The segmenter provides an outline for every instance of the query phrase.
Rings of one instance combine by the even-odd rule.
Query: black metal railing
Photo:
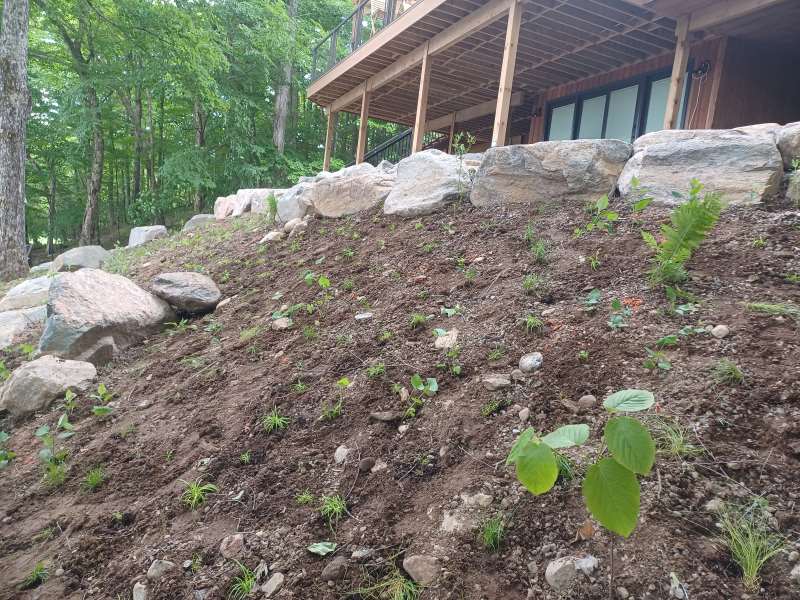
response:
[[[415,4],[419,0],[361,0],[355,10],[346,17],[318,44],[312,49],[312,58],[311,81],[315,80],[353,52],[379,31],[386,27],[398,16]]]
[[[411,150],[413,135],[413,128],[408,129],[399,133],[372,149],[365,153],[364,161],[376,166],[385,159],[394,164],[411,155]],[[448,135],[435,131],[431,131],[426,133],[423,139],[423,150],[434,146]]]

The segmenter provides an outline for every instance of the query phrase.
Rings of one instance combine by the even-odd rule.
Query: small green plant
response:
[[[393,336],[392,332],[387,330],[383,330],[377,335],[377,340],[379,344],[385,344],[391,340]]]
[[[602,292],[597,289],[592,289],[587,295],[583,302],[584,307],[584,311],[591,314],[595,312],[598,308],[602,300]]]
[[[181,500],[190,510],[194,511],[206,501],[206,495],[218,492],[218,487],[210,483],[204,483],[199,479],[192,482],[180,480],[184,485],[184,490],[181,496]]]
[[[318,339],[319,335],[315,327],[311,325],[305,325],[302,330],[303,337],[309,341],[313,341]]]
[[[522,283],[522,288],[526,295],[539,295],[545,289],[546,285],[544,278],[540,275],[532,272],[524,277]]]
[[[204,327],[204,331],[213,335],[217,335],[223,331],[223,325],[217,321],[212,320]]]
[[[493,398],[488,401],[482,405],[480,412],[482,417],[488,417],[496,413],[501,409],[509,405],[510,401],[507,399]]]
[[[273,224],[276,222],[278,214],[278,201],[276,197],[273,193],[269,193],[271,194],[267,198],[267,205],[268,209],[267,216],[267,221],[269,224]]]
[[[755,303],[746,303],[745,305],[746,309],[755,312],[775,316],[784,316],[789,317],[800,323],[800,306],[790,303],[768,303],[759,302]]]
[[[589,358],[589,351],[586,350],[582,350],[577,353],[577,357],[579,362],[584,363],[588,362]]]
[[[260,335],[263,330],[263,326],[259,325],[255,325],[241,330],[239,334],[239,338],[240,342],[247,342]]]
[[[390,573],[367,586],[356,589],[353,594],[365,600],[417,600],[422,592],[421,588],[415,583],[407,578],[395,567]]]
[[[24,343],[17,346],[16,350],[20,355],[24,357],[26,361],[32,361],[37,351],[37,347],[32,344],[28,343]]]
[[[353,248],[347,247],[342,250],[342,257],[346,260],[351,260],[353,259],[355,255],[355,251]]]
[[[0,361],[0,382],[8,380],[11,376],[11,372],[6,366],[4,361]]]
[[[16,457],[16,453],[4,447],[10,436],[7,432],[0,430],[0,470],[2,470],[9,466]]]
[[[590,215],[590,220],[585,226],[576,228],[573,233],[574,237],[580,237],[586,233],[594,231],[596,229],[603,229],[608,233],[613,233],[614,225],[619,218],[619,213],[609,210],[609,197],[605,195],[588,206],[587,211]]]
[[[323,495],[321,499],[321,505],[319,509],[320,514],[332,531],[347,511],[347,505],[345,500],[339,494],[331,496]]]
[[[84,479],[82,485],[87,492],[96,492],[106,480],[106,475],[102,466],[98,466],[88,471]]]
[[[529,314],[524,317],[523,322],[524,327],[527,333],[529,334],[537,332],[541,332],[544,328],[544,323],[541,318],[533,314]]]
[[[667,371],[672,369],[672,364],[671,363],[663,351],[659,350],[654,350],[646,346],[645,349],[647,356],[643,364],[644,368],[652,371],[653,370],[658,369],[662,371]]]
[[[484,521],[481,531],[481,540],[485,548],[490,552],[498,552],[504,539],[506,526],[505,519],[502,515],[496,515]]]
[[[729,550],[733,559],[741,569],[744,588],[750,592],[757,592],[761,581],[759,573],[767,561],[782,551],[786,544],[785,538],[773,531],[769,523],[770,515],[766,499],[756,498],[747,506],[726,505],[720,513],[720,524],[722,531],[722,541]]]
[[[168,336],[172,336],[184,333],[191,330],[196,330],[197,326],[189,323],[188,319],[184,318],[177,322],[166,322]]]
[[[53,526],[46,527],[36,534],[32,536],[32,540],[37,543],[43,543],[52,540],[56,535],[56,528]]]
[[[612,330],[617,331],[628,326],[628,320],[633,314],[632,309],[628,306],[624,305],[619,299],[616,298],[611,301],[611,312],[607,324]]]
[[[534,263],[543,265],[548,263],[550,249],[548,243],[542,239],[537,239],[539,240],[532,241],[529,249],[531,253]]]
[[[404,418],[413,418],[417,416],[418,411],[424,404],[424,397],[432,397],[438,392],[438,383],[436,379],[431,377],[424,379],[416,372],[410,379],[410,384],[413,391],[409,399],[409,405],[404,414]]]
[[[427,321],[427,317],[420,313],[412,313],[409,318],[409,325],[411,329],[415,329],[420,326],[425,324]]]
[[[237,560],[234,560],[238,567],[240,572],[238,576],[234,577],[233,583],[229,591],[228,596],[229,600],[244,600],[250,596],[256,586],[256,577],[255,573],[242,563]]]
[[[736,385],[741,384],[744,380],[744,375],[740,368],[732,361],[723,358],[716,363],[713,372],[714,379],[721,384]]]
[[[417,231],[422,230],[424,227],[423,223],[418,221],[414,225],[414,230]]]
[[[60,407],[69,415],[71,415],[77,407],[77,395],[70,389],[66,389],[64,400]]]
[[[74,433],[69,430],[54,434],[48,425],[41,425],[35,432],[35,436],[39,439],[43,446],[38,455],[43,464],[44,472],[43,477],[46,484],[50,487],[54,488],[59,487],[66,481],[67,471],[67,467],[66,462],[70,453],[65,449],[56,449],[56,439],[66,439]]]
[[[385,374],[385,363],[378,363],[368,367],[366,370],[367,377],[370,379],[375,379],[381,377]]]
[[[252,460],[252,454],[250,450],[246,450],[246,451],[241,453],[239,456],[239,460],[240,464],[244,465],[248,465],[251,464]]]
[[[295,495],[295,503],[301,506],[309,505],[314,501],[314,497],[307,488]]]
[[[682,459],[702,454],[703,449],[691,443],[689,432],[680,422],[672,418],[655,415],[651,415],[647,420],[647,425],[654,438],[658,453],[677,459]]]
[[[321,420],[326,421],[332,421],[341,416],[343,409],[343,399],[340,398],[334,403],[328,400],[323,401],[321,412]]]
[[[113,399],[114,393],[110,392],[104,383],[101,382],[98,386],[96,392],[90,395],[90,397],[97,402],[102,405],[106,405]]]
[[[302,394],[308,390],[309,385],[302,381],[303,380],[299,380],[292,384],[291,388],[295,393]]]
[[[283,430],[287,428],[289,424],[289,418],[279,414],[276,407],[272,407],[274,408],[266,415],[261,418],[261,422],[264,429],[267,433]]]
[[[487,355],[487,360],[491,362],[501,360],[505,356],[506,352],[506,348],[502,345],[498,345],[489,351]]]
[[[753,248],[760,249],[761,249],[765,248],[767,244],[767,240],[763,236],[759,236],[753,240],[751,244]]]
[[[48,569],[46,567],[44,562],[37,562],[32,571],[25,578],[19,587],[24,590],[35,588],[44,583],[48,579],[49,575]]]
[[[464,272],[465,282],[469,285],[473,284],[477,278],[478,274],[477,269],[473,266],[469,266]]]
[[[463,316],[463,308],[459,305],[452,307],[443,307],[440,309],[440,313],[446,317],[451,318],[455,316]]]
[[[344,291],[351,291],[355,288],[355,284],[353,280],[353,279],[348,278],[343,280],[341,286]]]
[[[589,265],[591,270],[597,270],[601,265],[600,254],[600,250],[596,249],[594,253],[588,256]]]

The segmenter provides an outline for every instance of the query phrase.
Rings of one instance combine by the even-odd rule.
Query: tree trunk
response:
[[[287,118],[289,112],[291,84],[293,72],[292,59],[290,50],[290,56],[283,66],[283,80],[277,94],[275,104],[275,111],[273,127],[273,143],[278,153],[283,154],[285,150],[285,139]],[[298,4],[299,0],[287,0],[287,9],[290,20],[292,47],[295,39],[295,22],[298,11]]]
[[[51,257],[54,253],[55,224],[56,212],[56,203],[57,185],[56,168],[55,163],[52,159],[48,167],[48,224],[47,247],[47,255]]]
[[[101,116],[97,94],[94,87],[89,87],[86,92],[86,100],[87,110],[92,120],[92,150],[90,174],[87,184],[87,202],[79,241],[81,245],[91,244],[95,237],[97,213],[103,173],[104,155],[104,142],[102,129]]]
[[[196,97],[194,101],[194,109],[195,141],[196,147],[200,150],[206,146],[205,137],[206,117],[200,97]],[[198,185],[194,193],[194,210],[195,214],[201,213],[204,205],[204,196],[202,187]]]
[[[2,22],[0,29],[0,280],[12,279],[28,273],[25,226],[25,144],[26,122],[30,112],[31,101],[27,83],[28,16],[29,12],[28,0],[7,0],[3,3]]]

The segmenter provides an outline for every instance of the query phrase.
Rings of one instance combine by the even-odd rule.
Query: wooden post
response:
[[[370,97],[370,93],[367,88],[367,83],[365,82],[362,95],[362,100],[360,118],[356,156],[356,164],[364,162],[364,159],[366,148],[368,125],[368,120]]]
[[[412,145],[411,152],[415,153],[421,150],[423,146],[423,142],[426,131],[426,118],[431,68],[429,49],[429,42],[425,42],[422,60],[416,117],[413,132]]]
[[[451,121],[450,125],[449,134],[448,153],[452,155],[454,142],[456,119],[456,114],[454,111],[451,116]]]
[[[324,150],[323,171],[329,171],[333,152],[335,130],[338,119],[338,113],[332,110],[330,106],[328,107],[326,136]]]
[[[689,56],[688,35],[690,23],[690,15],[683,15],[677,20],[676,33],[677,39],[674,60],[663,125],[664,129],[676,129],[680,104]]]
[[[492,147],[504,145],[507,136],[508,122],[515,69],[517,49],[521,19],[523,8],[519,0],[510,0],[506,34],[499,86],[494,125],[491,145]]]

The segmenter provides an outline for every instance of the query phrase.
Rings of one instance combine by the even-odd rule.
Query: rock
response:
[[[249,195],[245,194],[241,196],[237,194],[216,198],[214,208],[214,215],[216,220],[223,220],[230,217],[240,216],[246,212],[249,212],[251,207]]]
[[[49,290],[52,278],[48,276],[42,276],[35,278],[26,280],[10,289],[0,301],[0,312],[30,308],[47,304]]]
[[[133,587],[132,596],[132,600],[147,600],[148,594],[147,586],[141,582],[136,582]]]
[[[461,498],[465,505],[466,506],[471,508],[476,507],[488,508],[493,503],[493,496],[482,492],[479,492],[472,495],[464,493],[461,494]]]
[[[792,160],[796,158],[800,158],[800,122],[788,123],[776,132],[776,138],[777,146],[782,157],[783,164],[785,169],[789,170],[792,164]]]
[[[614,191],[616,181],[631,154],[631,145],[619,140],[575,140],[540,142],[535,144],[502,146],[491,148],[484,153],[470,197],[472,204],[480,207],[510,204],[535,204],[545,202],[571,202],[575,205],[582,206]]]
[[[277,572],[273,574],[261,588],[261,591],[265,593],[265,598],[271,598],[283,585],[285,577],[281,572]]]
[[[371,320],[374,316],[372,312],[365,312],[361,313],[357,313],[354,318],[356,319],[354,320],[361,322]]]
[[[361,561],[369,558],[374,555],[374,551],[369,548],[358,548],[352,551],[351,558],[354,560]]]
[[[791,581],[795,583],[800,584],[800,564],[796,564],[792,569],[789,576]]]
[[[304,223],[303,218],[294,218],[289,221],[284,225],[283,230],[287,234],[292,232],[296,227]]]
[[[325,566],[321,574],[321,580],[326,582],[331,581],[336,581],[340,579],[344,576],[347,566],[347,561],[345,557],[341,556],[336,556]]]
[[[302,218],[310,211],[312,204],[312,195],[313,183],[309,182],[301,182],[286,191],[278,201],[278,223],[287,223],[296,218]]]
[[[147,578],[152,581],[158,581],[166,574],[177,568],[177,565],[171,561],[156,559],[151,564],[147,572]]]
[[[44,324],[47,316],[47,310],[46,306],[40,306],[38,307],[4,312],[0,312],[0,351],[14,344],[27,330]]]
[[[377,473],[381,471],[386,470],[388,469],[388,465],[385,461],[381,460],[377,460],[375,464],[371,469],[371,473]]]
[[[704,505],[704,509],[708,512],[715,513],[720,513],[725,506],[725,502],[721,498],[715,497],[710,500]]]
[[[689,600],[689,596],[687,586],[678,580],[674,573],[670,583],[670,597],[679,600]]]
[[[791,563],[798,562],[800,559],[800,552],[796,550],[794,550],[789,553],[787,559],[788,557],[789,562],[793,562]]]
[[[729,334],[730,331],[727,325],[722,324],[718,324],[711,329],[711,335],[717,339],[721,339],[725,337]]]
[[[370,413],[369,418],[372,420],[380,422],[389,423],[394,422],[399,420],[403,417],[402,413],[397,412],[393,411],[381,411],[379,412],[374,412]]]
[[[500,375],[489,375],[482,378],[481,382],[485,389],[489,391],[495,391],[511,386],[511,381],[508,377]]]
[[[578,403],[579,407],[584,410],[588,410],[594,408],[597,404],[597,399],[594,395],[588,394],[579,398]]]
[[[80,246],[67,251],[56,257],[52,262],[51,272],[75,271],[84,268],[100,269],[105,261],[112,255],[109,252],[100,246]]]
[[[519,369],[525,373],[529,373],[537,370],[543,365],[543,355],[539,352],[532,352],[522,356],[519,361]]]
[[[168,237],[168,232],[165,226],[161,225],[155,225],[153,226],[134,227],[130,232],[129,237],[128,247],[135,247],[156,239]]]
[[[628,591],[625,587],[617,587],[616,589],[616,593],[617,597],[621,600],[625,600],[630,597],[630,593]]]
[[[307,229],[308,226],[306,221],[303,220],[292,228],[291,232],[289,233],[288,238],[291,239],[298,236],[303,234]]]
[[[39,346],[40,353],[87,361],[96,364],[108,362],[119,351],[140,341],[149,335],[161,331],[164,323],[175,320],[175,314],[167,303],[142,289],[127,278],[90,268],[85,268],[73,273],[63,273],[56,277],[51,285],[47,309],[48,316]]]
[[[440,570],[439,561],[437,557],[426,555],[411,555],[405,557],[403,561],[403,568],[415,582],[423,586],[430,585],[435,582],[439,575]]]
[[[224,537],[219,548],[220,554],[227,559],[241,558],[245,553],[244,536],[241,532]]]
[[[545,572],[545,578],[548,584],[556,591],[560,593],[568,592],[574,585],[577,575],[576,567],[574,558],[570,557],[562,557],[551,561],[547,566]]]
[[[512,381],[519,382],[523,381],[527,378],[524,372],[517,368],[512,370],[510,374]]]
[[[44,409],[57,399],[63,397],[68,388],[78,393],[87,391],[97,374],[94,366],[90,363],[70,360],[64,360],[48,355],[26,363],[15,369],[8,380],[0,388],[0,408],[7,410],[14,417],[25,416]]]
[[[365,473],[370,472],[374,466],[377,461],[373,458],[368,457],[363,459],[359,462],[358,468],[360,472]]]
[[[457,345],[459,330],[454,328],[441,335],[435,337],[434,342],[435,348],[441,350],[447,350],[451,349]]]
[[[275,319],[272,323],[271,328],[274,330],[284,330],[289,329],[292,325],[292,320],[288,317],[282,317]]]
[[[393,172],[386,172],[373,166],[369,163],[362,163],[338,171],[311,184],[311,203],[316,214],[323,217],[336,218],[356,213],[374,206],[385,200],[394,185],[395,177]]]
[[[518,417],[521,423],[524,424],[529,420],[530,416],[530,409],[526,407],[520,410],[518,414]]]
[[[286,234],[282,231],[275,230],[268,233],[259,241],[259,244],[270,242],[279,241],[285,238]]]
[[[185,224],[182,229],[183,232],[188,232],[203,228],[210,224],[214,223],[216,220],[214,214],[198,214],[191,217]]]
[[[30,274],[35,274],[37,275],[42,274],[46,274],[50,272],[52,267],[52,261],[48,261],[50,262],[45,262],[38,265],[33,266],[30,270]]]
[[[469,197],[470,183],[466,170],[457,157],[435,149],[431,149],[415,153],[399,162],[397,166],[396,180],[384,204],[384,213],[388,215],[397,215],[405,217],[413,217],[433,213],[445,207],[451,202]]]
[[[765,136],[774,143],[777,143],[777,135],[781,129],[781,125],[774,123],[763,123],[759,124],[755,124],[735,128],[736,131],[745,133],[749,135],[760,136]]]
[[[643,135],[634,142],[634,153],[619,178],[618,188],[625,197],[633,191],[632,180],[637,177],[641,187],[659,203],[677,204],[682,200],[673,196],[673,192],[686,193],[690,178],[695,178],[705,185],[704,192],[720,192],[726,202],[737,204],[750,204],[760,202],[778,191],[783,171],[781,156],[773,140],[767,135],[751,135],[737,130],[664,130]]]
[[[274,196],[276,203],[287,190],[284,188],[260,188],[258,189],[242,189],[237,192],[237,197],[248,197],[250,202],[250,212],[258,214],[267,214],[270,210],[270,204],[269,200],[270,196]]]
[[[574,562],[576,569],[581,572],[588,577],[592,575],[594,571],[599,565],[599,560],[592,555],[587,555],[582,558],[576,559]]]
[[[337,465],[343,464],[346,460],[350,452],[349,448],[341,444],[335,451],[334,456],[334,460]]]
[[[154,295],[164,300],[182,313],[201,314],[213,311],[220,300],[222,295],[214,281],[209,277],[201,273],[193,272],[176,272],[172,273],[162,273],[153,278],[151,285],[151,290]]]

